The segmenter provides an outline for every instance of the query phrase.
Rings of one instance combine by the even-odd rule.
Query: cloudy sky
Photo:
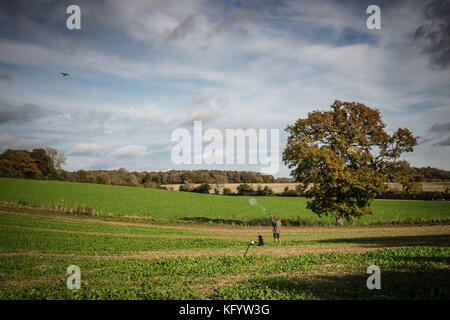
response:
[[[415,166],[432,166],[450,170],[450,6],[448,1],[208,1],[199,0],[129,1],[41,0],[37,1],[5,1],[0,4],[0,151],[10,148],[23,149],[51,146],[68,155],[67,170],[92,169],[166,170],[183,168],[171,163],[172,133],[177,128],[192,129],[192,120],[202,120],[205,128],[280,129],[280,155],[286,143],[285,126],[315,110],[327,110],[335,99],[360,102],[380,110],[390,132],[405,126],[421,137],[415,151],[404,157]],[[81,9],[81,30],[69,30],[66,26],[66,7],[76,3]],[[381,9],[381,30],[370,30],[366,27],[367,7],[376,3]],[[257,169],[250,166],[198,165],[188,168]],[[276,176],[289,176],[289,170],[282,165]],[[59,72],[68,72],[71,76],[63,78]]]

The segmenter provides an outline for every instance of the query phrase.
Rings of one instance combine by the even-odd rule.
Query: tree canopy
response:
[[[34,160],[30,155],[30,152],[22,150],[13,150],[7,149],[0,157],[0,176],[3,176],[17,178],[36,178],[41,176],[42,174],[39,169]]]
[[[308,208],[319,215],[332,215],[338,219],[344,218],[348,220],[371,213],[370,204],[373,199],[385,190],[385,182],[388,172],[392,172],[401,154],[405,152],[412,152],[417,140],[407,128],[400,128],[391,135],[387,133],[379,111],[368,107],[361,103],[355,102],[343,102],[336,100],[331,106],[331,111],[316,111],[309,113],[307,119],[300,119],[293,125],[289,126],[285,129],[289,134],[286,148],[283,154],[283,161],[292,170],[291,174],[297,181],[302,183],[302,187],[308,197],[313,199],[308,201]]]

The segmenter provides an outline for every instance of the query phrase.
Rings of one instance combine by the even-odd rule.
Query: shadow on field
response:
[[[354,244],[361,244],[366,245],[369,247],[390,247],[413,246],[429,246],[446,247],[450,246],[450,234],[448,235],[429,235],[407,236],[378,237],[350,238],[326,239],[320,240],[316,240],[317,243]]]
[[[289,296],[294,296],[301,293],[305,294],[312,299],[361,299],[365,300],[374,299],[386,299],[390,300],[405,299],[444,299],[446,300],[450,298],[450,270],[446,269],[431,268],[426,270],[404,271],[381,271],[381,290],[376,289],[370,290],[366,287],[366,282],[369,275],[363,270],[360,275],[335,275],[337,274],[316,276],[306,278],[302,277],[296,277],[288,279],[272,277],[256,281],[251,285],[255,289],[266,287],[275,290]]]

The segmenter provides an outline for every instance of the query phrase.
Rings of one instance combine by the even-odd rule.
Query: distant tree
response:
[[[204,183],[199,186],[193,189],[192,188],[192,192],[201,193],[209,193],[210,189],[211,191],[211,187],[209,184],[205,183]]]
[[[184,184],[186,181],[191,181],[191,177],[189,173],[185,171],[183,171],[180,176],[181,182],[182,183]]]
[[[96,175],[95,182],[95,183],[100,184],[106,184],[106,180],[104,176],[102,175],[98,175],[97,177]]]
[[[83,182],[81,183],[87,182],[88,175],[86,171],[84,170],[79,170],[75,172],[74,171],[74,176],[77,182]]]
[[[256,180],[254,175],[250,172],[247,172],[245,171],[240,173],[240,181],[244,183],[250,183]]]
[[[450,171],[448,171],[440,169],[428,167],[423,167],[421,168],[414,168],[417,172],[419,174],[423,176],[424,181],[436,182],[443,181],[450,181]]]
[[[30,155],[30,152],[23,150],[15,150],[8,149],[4,153],[0,155],[0,175],[4,177],[21,178],[37,178],[43,175],[42,174],[39,169],[34,160]]]
[[[135,176],[134,176],[125,168],[120,168],[117,170],[113,171],[113,173],[115,184],[125,186],[132,186],[136,185],[137,182]]]
[[[261,185],[258,184],[257,189],[255,194],[259,196],[263,196],[264,194],[264,192]]]
[[[421,172],[412,167],[405,161],[398,161],[392,162],[386,164],[387,178],[390,181],[397,182],[401,184],[403,192],[408,195],[419,194],[422,190],[422,186],[421,181],[423,180],[423,176]]]
[[[267,196],[272,195],[273,193],[272,189],[270,187],[266,186],[265,186],[263,190],[263,191],[266,197]]]
[[[56,178],[61,181],[76,182],[76,177],[75,179],[74,173],[67,171],[63,170],[59,170],[57,173],[57,177]]]
[[[128,186],[140,186],[139,180],[136,174],[136,173],[132,172],[134,173],[129,173]]]
[[[30,156],[34,161],[36,165],[44,177],[47,177],[52,176],[55,174],[55,170],[52,161],[53,160],[49,157],[44,149],[34,149],[30,154]]]
[[[180,184],[179,191],[183,191],[188,192],[192,191],[193,188],[191,183],[190,180],[185,180],[185,181],[181,186]]]
[[[235,171],[233,172],[231,172],[231,180],[229,180],[233,183],[241,183],[240,177],[240,173]]]
[[[143,183],[143,186],[146,188],[158,188],[159,185],[156,182],[150,181]]]
[[[173,171],[171,171],[167,174],[169,174],[168,180],[168,184],[178,184],[182,183],[181,176],[179,172]]]
[[[223,190],[223,195],[231,195],[233,194],[230,188],[225,187]]]
[[[160,183],[162,184],[166,184],[168,183],[169,175],[167,172],[160,172]]]
[[[281,177],[282,178],[278,178],[273,182],[280,183],[294,183],[296,181],[295,178],[291,178]]]
[[[141,184],[145,185],[146,184],[154,184],[156,185],[158,181],[157,180],[155,176],[155,173],[147,173],[149,172],[145,173],[141,180]]]
[[[262,181],[265,183],[273,183],[275,180],[273,176],[271,175],[264,174],[263,176],[262,174]]]
[[[283,155],[283,160],[297,181],[302,183],[301,191],[307,191],[306,196],[313,199],[308,201],[307,207],[318,215],[333,215],[339,222],[345,217],[349,222],[354,217],[359,217],[372,213],[369,206],[374,198],[385,190],[385,183],[387,172],[397,160],[403,152],[411,152],[418,139],[407,129],[398,129],[394,134],[390,135],[384,130],[385,126],[378,111],[356,102],[342,102],[336,100],[331,106],[331,111],[315,111],[308,114],[308,118],[299,120],[293,125],[286,128],[289,135],[287,145]],[[311,188],[306,190],[311,184]]]
[[[63,153],[59,153],[56,149],[49,147],[47,148],[45,148],[45,150],[46,154],[50,157],[52,164],[53,168],[57,170],[61,170],[64,165],[66,165],[67,156]]]
[[[251,190],[253,191],[245,192],[242,194],[255,194],[259,196],[268,196],[273,194],[273,192],[271,188],[266,185],[263,189],[261,185],[258,185],[256,192],[254,192],[252,188]]]
[[[224,187],[224,185],[227,181],[226,177],[224,175],[218,174],[217,174],[215,178],[215,189],[219,190],[219,189]]]
[[[237,188],[238,194],[241,195],[250,195],[254,193],[256,193],[255,192],[251,186],[247,184],[240,184]]]

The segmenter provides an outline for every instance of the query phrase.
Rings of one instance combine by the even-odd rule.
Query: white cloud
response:
[[[105,145],[101,145],[96,143],[79,143],[81,144],[76,144],[73,148],[68,151],[68,155],[81,156],[94,155],[108,150],[112,148],[112,146]]]
[[[219,118],[220,114],[216,111],[211,109],[204,109],[200,110],[196,110],[190,113],[189,118],[189,122],[196,121],[198,121],[209,122]]]
[[[26,150],[30,151],[37,148],[43,148],[54,145],[58,140],[55,138],[20,138],[6,134],[0,134],[0,151],[4,151],[7,149]]]
[[[0,134],[0,147],[7,147],[11,145],[18,140],[17,139],[17,138],[11,136],[6,134]]]
[[[129,146],[125,146],[121,147],[110,153],[110,156],[117,158],[131,158],[140,157],[145,155],[148,153],[145,146],[135,145],[127,145]]]
[[[361,102],[380,109],[389,127],[406,126],[421,135],[448,114],[450,73],[431,70],[410,37],[421,23],[422,9],[427,3],[416,1],[408,5],[401,1],[382,6],[382,30],[369,31],[365,26],[366,14],[362,4],[356,2],[352,5],[329,1],[320,4],[316,1],[288,2],[273,6],[243,3],[239,10],[225,5],[198,0],[186,1],[125,1],[114,0],[103,3],[86,2],[81,4],[95,20],[103,33],[112,32],[117,41],[91,39],[87,31],[81,38],[56,35],[54,29],[41,27],[39,41],[29,41],[19,37],[15,40],[0,34],[0,62],[39,69],[40,81],[54,71],[69,70],[74,80],[54,85],[32,79],[24,86],[24,76],[14,74],[13,89],[0,86],[0,95],[14,97],[18,102],[24,96],[37,98],[29,101],[44,106],[52,113],[33,124],[33,133],[58,136],[74,155],[103,153],[115,149],[110,155],[116,159],[150,154],[142,145],[156,151],[169,145],[171,130],[194,120],[208,121],[218,128],[283,128],[314,109],[325,109],[336,99]],[[411,111],[411,105],[428,105],[434,112]],[[439,162],[448,167],[448,152],[440,155]],[[100,149],[109,142],[114,141],[114,147]],[[115,101],[118,92],[125,97],[122,101]],[[95,141],[94,145],[82,145],[86,141]],[[419,156],[425,162],[427,154]]]

